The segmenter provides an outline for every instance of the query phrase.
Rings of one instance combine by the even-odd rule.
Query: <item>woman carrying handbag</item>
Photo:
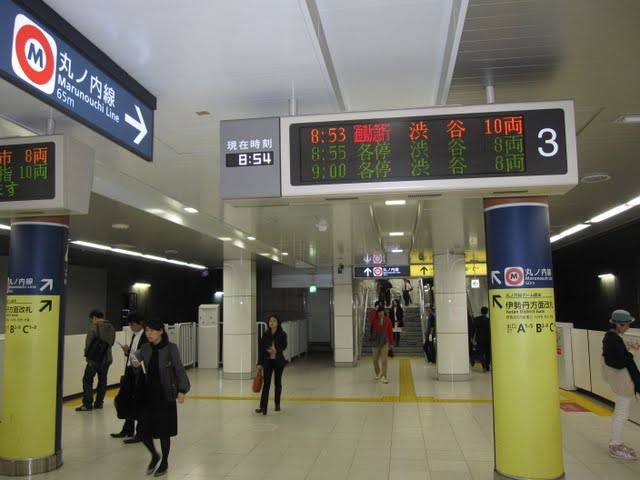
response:
[[[287,336],[282,328],[279,318],[275,315],[270,315],[268,319],[268,327],[260,340],[260,344],[257,370],[262,371],[263,377],[263,382],[260,407],[254,412],[266,415],[271,381],[272,376],[275,376],[275,410],[280,412],[280,403],[282,387],[282,376],[286,361],[283,352],[287,347]]]

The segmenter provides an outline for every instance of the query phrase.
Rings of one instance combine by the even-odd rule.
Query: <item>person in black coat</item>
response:
[[[389,318],[391,318],[394,335],[395,346],[398,347],[401,334],[402,334],[404,324],[403,317],[403,310],[398,300],[394,299],[389,310]]]
[[[474,325],[476,345],[477,351],[482,363],[484,373],[485,372],[489,371],[491,363],[491,336],[490,321],[487,315],[488,309],[485,305],[481,309],[481,315],[474,319]]]
[[[151,454],[151,461],[147,469],[147,475],[154,473],[154,477],[166,474],[168,469],[168,458],[171,444],[170,437],[177,435],[177,408],[176,403],[183,403],[190,386],[189,379],[182,364],[177,346],[170,342],[162,321],[158,318],[154,318],[145,325],[145,333],[149,342],[143,345],[135,354],[136,360],[132,360],[132,366],[137,369],[137,374],[144,373],[144,381],[141,390],[141,401],[139,417],[140,435],[145,446]],[[160,439],[162,459],[158,453],[153,441],[154,437]]]
[[[135,352],[143,346],[148,340],[144,332],[144,317],[140,314],[136,312],[131,312],[127,318],[131,330],[133,334],[130,345],[125,345],[119,344],[126,358],[127,358],[123,381],[128,382],[135,383],[135,371],[131,364],[132,357],[135,358]],[[142,441],[140,434],[140,426],[138,421],[138,429],[135,428],[135,418],[131,417],[126,419],[120,432],[109,434],[114,438],[132,437],[124,439],[124,443],[129,444],[137,443]],[[120,388],[124,388],[122,384]]]
[[[254,411],[267,415],[267,410],[271,379],[275,372],[275,410],[280,412],[280,403],[282,387],[282,376],[285,365],[285,359],[283,352],[287,347],[287,336],[282,328],[279,318],[275,315],[270,315],[268,319],[268,327],[260,340],[258,363],[257,368],[263,372],[263,386],[261,396],[260,407]]]

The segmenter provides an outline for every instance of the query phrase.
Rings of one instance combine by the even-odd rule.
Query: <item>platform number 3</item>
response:
[[[550,128],[544,128],[538,132],[538,139],[544,139],[545,146],[542,147],[538,147],[538,151],[541,156],[546,157],[552,157],[558,153],[559,147],[556,141],[557,135],[555,130]],[[545,147],[550,145],[551,151],[546,151]],[[544,138],[547,134],[549,138]]]

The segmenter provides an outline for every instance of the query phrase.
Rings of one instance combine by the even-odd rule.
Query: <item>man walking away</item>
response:
[[[485,305],[481,309],[481,315],[474,319],[474,326],[476,343],[476,347],[481,360],[484,372],[489,371],[491,362],[491,340],[490,321],[488,317],[487,318],[488,309]]]
[[[89,315],[91,324],[85,340],[85,349],[86,365],[84,375],[82,380],[83,386],[83,404],[75,410],[78,411],[89,411],[103,408],[103,404],[107,386],[107,376],[109,367],[113,361],[112,357],[111,348],[115,340],[115,331],[111,323],[105,320],[104,315],[100,310],[92,310]],[[89,359],[94,356],[90,353],[98,349],[93,345],[101,342],[105,342],[109,346],[104,348],[104,354],[99,358]],[[97,373],[98,380],[95,403],[93,401],[93,381]]]

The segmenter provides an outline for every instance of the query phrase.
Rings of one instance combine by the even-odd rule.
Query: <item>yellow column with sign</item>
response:
[[[495,419],[495,432],[500,441],[495,444],[496,464],[501,471],[520,472],[515,478],[557,478],[562,471],[562,451],[559,409],[559,390],[557,366],[554,298],[553,289],[489,289],[489,298],[493,301],[490,312],[492,344],[496,347],[492,349],[494,403]],[[532,477],[530,472],[535,472],[536,476]]]
[[[57,370],[60,299],[58,295],[7,295],[5,346],[4,353],[2,411],[0,427],[0,448],[3,458],[18,459],[33,457],[45,457],[54,453],[55,439],[55,416],[51,414],[56,408]]]
[[[537,197],[506,199],[485,199],[485,221],[490,311],[493,392],[495,479],[534,479],[555,480],[564,478],[558,372],[557,364],[553,275],[549,237],[549,220],[546,199]]]

